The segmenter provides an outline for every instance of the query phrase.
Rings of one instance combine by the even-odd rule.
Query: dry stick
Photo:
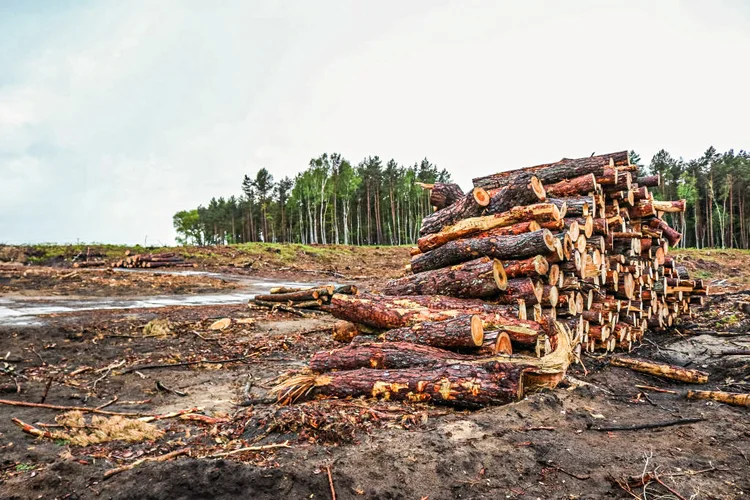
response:
[[[655,392],[674,394],[680,394],[676,391],[670,390],[647,385],[643,385],[635,384],[635,387],[641,389],[649,390]]]
[[[717,356],[721,356],[742,355],[750,355],[750,350],[746,349],[735,349],[733,350],[725,350],[714,355]]]
[[[158,364],[135,366],[129,368],[121,372],[121,374],[127,374],[136,371],[151,369],[168,368],[172,367],[189,366],[199,364],[217,364],[235,362],[240,362],[249,358],[247,356],[236,358],[231,358],[219,360],[203,360],[184,362],[169,364]]]
[[[40,400],[40,403],[45,403],[47,396],[52,384],[54,377],[49,377],[45,387],[44,392]]]
[[[49,431],[43,431],[31,425],[24,422],[17,418],[11,418],[12,422],[21,428],[22,431],[31,435],[39,438],[43,438],[54,439],[52,433]]]
[[[539,463],[545,466],[559,471],[563,473],[579,480],[586,480],[590,478],[590,475],[587,474],[579,475],[572,473],[555,464],[550,461],[538,460],[538,464]]]
[[[13,406],[30,407],[52,409],[62,411],[79,411],[114,416],[118,416],[139,417],[149,415],[144,413],[135,413],[119,412],[105,411],[95,408],[71,406],[63,406],[47,404],[35,403],[20,401],[16,401],[0,399],[0,404],[3,404]]]
[[[95,408],[96,410],[100,410],[111,405],[112,404],[116,402],[119,398],[116,394],[113,399]]]
[[[108,470],[104,474],[104,480],[114,475],[134,468],[146,462],[163,462],[179,456],[189,454],[189,448],[183,448],[160,456],[154,457],[148,457],[137,460],[130,464]]]
[[[625,431],[658,428],[696,423],[707,420],[704,418],[685,418],[683,419],[679,419],[662,422],[630,425],[614,426],[591,427],[590,430],[599,431]]]
[[[674,495],[680,500],[687,500],[686,498],[673,489],[662,482],[658,476],[658,475],[654,474],[653,476],[656,481]]]
[[[330,465],[327,465],[326,468],[327,470],[327,474],[329,482],[331,493],[332,500],[336,500],[336,495],[334,486],[332,476]]]

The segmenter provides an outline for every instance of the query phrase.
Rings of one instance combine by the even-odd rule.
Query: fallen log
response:
[[[636,371],[660,377],[687,383],[704,384],[708,382],[708,373],[703,371],[654,362],[642,359],[616,356],[611,358],[610,362],[611,366],[626,367]]]
[[[515,207],[503,213],[464,219],[449,227],[444,228],[439,232],[420,237],[417,242],[419,249],[424,252],[437,248],[451,241],[471,236],[500,227],[505,227],[524,222],[535,221],[539,223],[551,220],[558,220],[562,217],[559,210],[554,204],[543,203],[527,206]]]
[[[256,300],[268,302],[281,302],[285,303],[290,301],[294,302],[314,300],[318,299],[323,295],[333,295],[335,286],[331,285],[330,286],[318,287],[291,292],[281,293],[260,294],[255,296]]]
[[[735,406],[750,406],[750,394],[734,393],[730,393],[722,391],[697,391],[689,390],[686,395],[687,399],[702,400],[712,400]]]
[[[542,255],[549,253],[554,250],[554,237],[549,230],[543,229],[535,232],[509,236],[496,236],[480,238],[470,238],[451,241],[426,253],[414,256],[411,261],[411,268],[414,273],[445,267],[482,256],[492,257],[498,259],[519,259],[541,254]]]
[[[419,233],[421,237],[427,234],[440,232],[443,228],[450,226],[463,219],[479,216],[488,204],[490,200],[489,196],[485,190],[481,188],[474,188],[470,193],[464,196],[461,200],[431,214],[424,218]]]
[[[434,295],[438,294],[468,298],[479,298],[496,296],[499,292],[507,287],[507,280],[503,264],[499,261],[485,257],[453,266],[419,273],[388,281],[382,290],[385,295]]]

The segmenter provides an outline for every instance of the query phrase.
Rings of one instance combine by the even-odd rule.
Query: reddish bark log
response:
[[[430,203],[438,209],[441,209],[453,204],[465,196],[459,185],[453,183],[436,183],[431,187],[430,198]]]
[[[433,213],[424,218],[420,230],[420,236],[440,232],[444,227],[452,225],[463,219],[479,216],[490,201],[489,196],[485,190],[481,188],[474,188],[474,190],[455,203]]]
[[[491,200],[487,206],[486,214],[493,214],[505,212],[516,206],[522,206],[537,203],[546,199],[545,189],[534,175],[516,177],[510,184],[500,188],[488,191]]]
[[[424,272],[389,281],[383,288],[383,293],[387,295],[435,295],[439,294],[465,298],[479,298],[496,296],[499,292],[507,287],[507,280],[503,264],[499,261],[486,257],[453,266]]]
[[[482,320],[478,315],[462,315],[450,320],[431,322],[425,322],[409,327],[394,329],[383,333],[383,339],[392,342],[408,342],[447,349],[474,348],[482,346],[484,331]]]
[[[536,282],[529,278],[516,278],[514,279],[509,279],[507,288],[500,294],[496,300],[500,304],[515,304],[520,299],[524,300],[527,305],[541,304],[543,291],[543,286],[541,282]]]
[[[594,174],[587,174],[585,175],[563,180],[559,182],[545,187],[548,196],[558,198],[579,195],[585,195],[597,191],[597,183]]]
[[[500,259],[513,259],[524,258],[539,254],[546,254],[554,249],[552,234],[547,230],[538,231],[511,236],[504,236],[477,238],[473,238],[451,241],[429,252],[417,255],[412,258],[411,265],[412,272],[416,273],[448,266],[485,256]]]
[[[534,276],[542,276],[547,274],[550,266],[546,259],[540,255],[521,260],[517,260],[503,261],[504,270],[507,278],[514,278]]]
[[[384,369],[395,369],[442,364],[450,360],[471,360],[476,358],[472,355],[464,355],[434,347],[407,342],[380,342],[357,344],[328,351],[319,351],[312,356],[309,366],[313,372],[322,373],[334,370],[353,370],[361,368]]]

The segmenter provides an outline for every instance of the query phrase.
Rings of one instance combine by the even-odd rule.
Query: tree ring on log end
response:
[[[490,202],[490,197],[486,190],[480,187],[475,187],[472,191],[473,197],[476,202],[479,206],[486,207]]]
[[[546,192],[543,185],[539,179],[535,176],[531,176],[530,181],[530,185],[531,189],[541,202],[546,199]]]
[[[472,339],[477,347],[481,346],[484,340],[484,329],[483,322],[481,317],[477,315],[472,315],[470,322]]]
[[[493,277],[496,284],[499,290],[504,291],[507,289],[508,283],[508,279],[504,269],[503,263],[498,259],[494,259],[493,264]]]

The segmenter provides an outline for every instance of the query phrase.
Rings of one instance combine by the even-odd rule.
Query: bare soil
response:
[[[200,406],[200,413],[220,419],[210,423],[171,417],[155,422],[167,434],[159,440],[136,443],[117,441],[85,447],[26,435],[10,419],[14,417],[31,424],[54,424],[58,410],[0,405],[0,498],[260,498],[331,498],[331,479],[337,499],[570,498],[741,498],[750,493],[750,414],[749,409],[684,399],[687,386],[609,366],[607,357],[585,356],[585,367],[574,367],[565,385],[554,391],[529,395],[515,404],[472,411],[365,399],[341,401],[324,399],[280,408],[264,396],[278,377],[303,367],[314,351],[336,347],[329,334],[333,319],[325,314],[305,318],[236,305],[75,312],[46,317],[43,325],[20,327],[0,326],[0,399],[40,403],[46,391],[47,404],[94,407],[116,400],[104,410],[158,415]],[[691,318],[665,333],[650,333],[635,355],[709,371],[709,384],[698,388],[750,393],[750,355],[722,355],[726,350],[750,349],[750,294],[728,287],[729,294],[714,297]],[[635,431],[597,431],[600,426],[657,423],[680,418],[704,418],[698,423]],[[104,480],[105,470],[188,447],[188,455],[161,463],[146,463]],[[159,336],[145,336],[143,328],[150,320],[167,318],[171,331]],[[207,458],[236,448],[272,444],[289,446]],[[645,473],[656,474],[664,486],[653,480],[645,488],[635,484]],[[13,293],[38,293],[46,287],[24,291],[25,284],[11,279]],[[233,322],[226,330],[211,330],[209,325],[226,316]],[[636,384],[672,390],[675,394],[640,388]],[[57,289],[62,293],[81,293],[74,287]],[[285,274],[299,280],[312,273]],[[305,271],[329,272],[327,265]],[[381,278],[368,280],[366,286],[377,286]],[[146,366],[194,363],[180,366]]]

